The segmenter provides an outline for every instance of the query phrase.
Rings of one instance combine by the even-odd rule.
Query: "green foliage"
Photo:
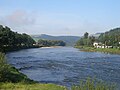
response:
[[[9,69],[10,71],[10,67],[6,62],[4,54],[0,53],[0,82],[5,81],[7,81],[6,75],[7,77],[8,73],[10,73]]]
[[[46,40],[40,39],[39,41],[38,39],[38,44],[41,46],[65,46],[66,45],[65,42],[64,42],[60,40]]]
[[[49,40],[61,40],[65,42],[67,46],[74,46],[77,41],[78,41],[80,37],[78,36],[54,36],[43,34],[41,35],[32,35],[32,38],[37,41],[40,39]]]
[[[93,42],[95,41],[95,37],[93,36],[88,36],[89,34],[87,32],[85,33],[83,38],[79,38],[81,39],[76,42],[76,46],[93,46]]]
[[[116,90],[115,85],[109,85],[105,83],[93,80],[89,78],[87,80],[83,82],[84,81],[81,81],[80,85],[73,85],[71,90]]]
[[[35,42],[29,35],[25,34],[20,34],[16,32],[11,31],[11,29],[5,26],[4,28],[1,24],[0,26],[0,51],[5,51],[1,49],[3,49],[7,47],[18,46],[33,46],[31,45],[35,44]]]
[[[16,83],[0,83],[0,90],[67,90],[66,87],[53,84],[38,84],[40,83],[32,84],[18,83],[14,84]]]
[[[86,32],[84,35],[84,38],[87,39],[89,35],[90,34]]]
[[[120,43],[120,28],[116,28],[114,29],[113,29],[107,32],[101,34],[98,39],[100,43],[101,42],[104,43],[106,45],[117,46],[115,47],[120,46],[119,41]]]
[[[14,83],[23,81],[26,82],[34,82],[32,80],[28,79],[26,75],[24,75],[21,73],[15,68],[7,64],[5,57],[6,56],[2,53],[0,53],[0,82],[13,82]]]

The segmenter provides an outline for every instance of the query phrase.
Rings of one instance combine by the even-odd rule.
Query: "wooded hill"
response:
[[[98,39],[98,41],[103,43],[107,45],[116,46],[120,46],[119,41],[120,43],[120,28],[114,28],[116,29],[111,29],[111,30],[101,34]]]
[[[97,38],[93,36],[89,36],[89,33],[86,32],[83,37],[78,40],[76,44],[76,46],[93,46],[93,43],[96,42],[101,43],[107,46],[118,47],[120,46],[120,28],[114,28],[116,29],[111,29],[111,30],[104,33],[101,33],[99,37],[97,37]]]
[[[67,46],[74,46],[75,44],[80,38],[79,36],[54,36],[43,34],[39,35],[30,35],[32,36],[34,40],[38,41],[39,39],[50,40],[60,40],[65,42]]]
[[[28,47],[33,46],[33,44],[37,43],[31,38],[32,37],[24,33],[22,34],[15,32],[12,31],[9,27],[5,26],[5,27],[1,25],[0,26],[0,51],[4,51],[4,49],[10,48],[8,49],[12,48],[15,49],[17,47]]]

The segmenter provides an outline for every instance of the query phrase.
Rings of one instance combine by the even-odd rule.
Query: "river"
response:
[[[10,64],[14,66],[30,78],[36,81],[46,83],[53,83],[61,85],[70,86],[73,84],[77,84],[81,81],[79,80],[85,80],[87,77],[96,78],[99,80],[103,80],[103,81],[115,83],[120,86],[120,55],[108,54],[97,52],[87,52],[81,51],[78,49],[71,47],[57,47],[55,48],[42,48],[28,49],[12,52],[6,54],[7,59]]]

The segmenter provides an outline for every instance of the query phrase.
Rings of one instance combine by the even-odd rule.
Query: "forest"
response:
[[[39,39],[38,41],[38,45],[41,46],[65,46],[67,44],[63,41],[59,40],[47,40]]]
[[[1,25],[0,26],[0,51],[4,51],[3,52],[9,49],[9,50],[15,48],[13,49],[20,47],[20,48],[25,47],[29,47],[33,46],[33,44],[37,43],[28,35],[24,33],[22,34],[15,32],[12,31],[9,27],[5,26],[5,27]]]
[[[120,42],[119,44],[120,40],[120,28],[114,28],[116,29],[111,29],[111,30],[101,34],[98,39],[98,41],[104,43],[106,45],[108,45],[116,47],[120,46]]]

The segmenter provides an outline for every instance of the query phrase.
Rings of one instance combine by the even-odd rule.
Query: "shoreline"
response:
[[[97,48],[84,46],[75,46],[75,48],[77,48],[81,50],[81,51],[92,52],[99,52],[111,54],[116,54],[120,55],[120,49],[112,48]]]
[[[43,48],[59,48],[64,46],[42,46],[44,47],[40,47]]]

